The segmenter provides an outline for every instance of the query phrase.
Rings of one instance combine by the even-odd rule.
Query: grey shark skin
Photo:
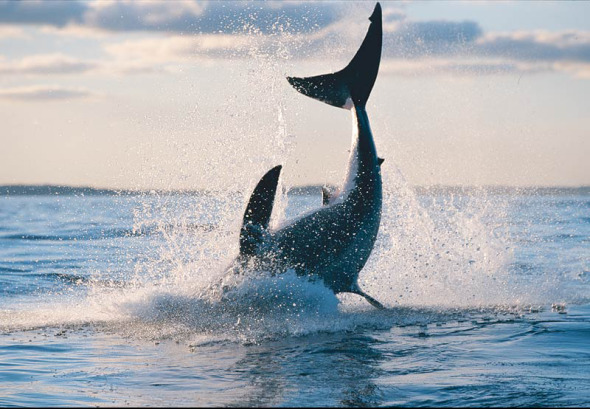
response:
[[[281,166],[277,166],[265,174],[256,187],[246,209],[240,234],[240,253],[232,270],[236,272],[248,266],[278,272],[292,269],[299,275],[319,278],[335,293],[349,292],[361,295],[376,308],[384,308],[380,303],[362,291],[357,282],[358,276],[371,254],[379,229],[382,207],[382,182],[380,168],[382,160],[378,158],[365,106],[376,78],[380,62],[382,41],[381,7],[378,2],[370,18],[371,24],[362,45],[347,67],[335,73],[306,78],[287,78],[291,85],[303,94],[334,106],[350,110],[353,118],[353,140],[345,183],[337,195],[324,200],[324,206],[274,230],[268,226],[274,202]]]

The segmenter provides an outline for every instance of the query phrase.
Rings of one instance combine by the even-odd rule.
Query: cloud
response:
[[[590,62],[590,32],[569,31],[553,33],[538,31],[536,32],[522,32],[499,34],[489,34],[480,39],[477,44],[477,53],[483,56],[500,56],[517,60],[536,61],[547,61]]]
[[[86,98],[95,96],[95,94],[87,90],[80,88],[70,88],[55,86],[30,86],[28,87],[20,87],[16,88],[0,89],[0,99],[23,101],[40,101],[63,100]]]
[[[389,66],[382,72],[392,74],[453,75],[487,75],[530,74],[544,72],[563,72],[581,78],[587,78],[590,71],[590,34],[583,32],[543,33],[485,34],[475,22],[445,22],[441,21],[416,23],[399,21],[384,34],[383,66]],[[197,36],[171,36],[156,38],[131,40],[107,45],[104,50],[118,61],[133,61],[144,66],[188,62],[204,58],[248,58],[255,54],[279,55],[299,59],[335,58],[344,60],[351,56],[349,44],[358,43],[358,37],[365,33],[366,27],[352,28],[345,22],[338,22],[314,33],[285,36],[209,34]]]
[[[165,64],[175,62],[171,55],[153,53],[153,48],[148,44],[144,45],[145,58],[133,58],[140,50],[133,49],[135,54],[130,54],[126,51],[134,45],[117,44],[125,58],[121,58],[102,60],[84,60],[59,53],[34,55],[25,57],[20,60],[5,60],[0,55],[0,75],[9,76],[7,75],[17,76],[21,75],[32,76],[86,74],[113,74],[117,75],[159,73],[172,71]],[[158,58],[153,59],[147,58],[150,54]]]
[[[454,55],[469,49],[482,34],[482,30],[476,22],[470,21],[457,22],[447,21],[431,21],[419,22],[405,21],[398,25],[390,27],[384,34],[384,54],[389,57],[404,58],[412,58],[436,55]]]
[[[557,62],[552,64],[553,70],[557,72],[564,72],[571,75],[576,78],[583,79],[590,79],[590,64],[566,63]]]
[[[207,59],[250,57],[254,54],[280,55],[285,58],[306,59],[328,58],[347,59],[351,43],[356,45],[366,30],[368,20],[358,18],[359,11],[370,12],[371,5],[345,3],[323,2],[230,2],[181,0],[172,2],[131,0],[22,2],[0,0],[0,23],[37,25],[70,35],[74,33],[85,36],[137,31],[158,33],[149,38],[139,38],[117,42],[110,38],[103,46],[111,60],[85,61],[61,55],[34,56],[19,62],[0,61],[0,74],[52,74],[98,72],[109,73],[133,73],[166,72],[171,64]],[[590,31],[486,33],[476,21],[449,21],[445,20],[415,21],[408,19],[401,4],[384,4],[384,38],[383,61],[396,63],[389,72],[400,72],[401,60],[415,60],[416,72],[461,75],[549,72],[562,72],[586,79],[590,70]],[[20,35],[12,27],[7,35]],[[432,58],[440,59],[438,63],[432,64]]]
[[[61,27],[74,22],[81,23],[84,15],[88,8],[87,4],[77,1],[22,1],[0,0],[0,22],[12,24],[27,24],[50,25]]]
[[[257,2],[235,1],[230,2],[181,0],[172,2],[131,0],[111,1],[106,0],[93,2],[79,1],[22,1],[0,0],[0,23],[46,25],[60,27],[71,25],[81,25],[113,31],[160,31],[190,33],[216,33],[222,31],[226,33],[236,33],[254,31],[265,33],[274,32],[278,29],[289,31],[306,32],[327,26],[339,18],[341,7],[334,3],[326,2]]]
[[[384,55],[391,58],[411,58],[439,56],[445,57],[458,55],[465,56],[476,56],[490,58],[500,58],[525,61],[557,61],[590,62],[590,32],[572,30],[560,32],[547,32],[543,31],[502,33],[485,33],[477,23],[472,21],[455,22],[445,21],[435,21],[417,22],[405,21],[386,31],[384,35]]]
[[[0,26],[0,40],[4,39],[13,38],[25,38],[26,36],[23,29],[20,27],[8,25],[6,26]]]
[[[203,35],[199,36],[173,36],[125,41],[106,45],[105,50],[108,54],[120,60],[150,62],[157,64],[184,61],[200,56],[214,57],[234,57],[245,54],[256,42],[256,38],[248,36],[216,35]]]
[[[412,77],[440,75],[438,76],[446,76],[465,77],[495,75],[509,75],[534,74],[542,72],[555,71],[562,71],[565,67],[559,68],[548,65],[533,64],[526,62],[517,62],[506,60],[490,60],[478,58],[423,58],[419,59],[389,59],[382,62],[379,74]]]
[[[291,31],[309,31],[331,24],[337,17],[337,5],[332,3],[278,2],[243,2],[239,1],[225,2],[202,2],[186,1],[164,2],[128,1],[117,2],[95,2],[85,15],[85,24],[115,31],[161,31],[191,33],[238,33],[252,31],[271,33],[279,28]]]
[[[13,74],[22,75],[68,74],[72,74],[88,72],[97,68],[98,64],[95,62],[85,61],[57,53],[59,54],[53,54],[35,55],[26,57],[19,61],[6,61],[0,60],[0,74],[5,75]]]
[[[470,21],[458,22],[432,21],[420,22],[402,21],[395,25],[391,25],[384,35],[384,61],[390,61],[388,73],[404,73],[409,66],[413,66],[413,73],[462,75],[527,74],[545,72],[564,72],[579,78],[590,78],[590,32],[575,30],[556,32],[537,31],[504,33],[485,33],[477,23]],[[402,63],[405,60],[417,60],[412,64]]]

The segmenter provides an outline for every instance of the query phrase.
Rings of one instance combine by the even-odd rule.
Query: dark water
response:
[[[407,187],[388,194],[378,244],[361,277],[361,286],[391,309],[379,312],[354,295],[335,296],[319,283],[307,282],[288,273],[277,278],[262,274],[237,282],[228,296],[221,298],[210,288],[237,251],[237,232],[245,198],[240,195],[218,197],[201,195],[95,196],[7,196],[0,198],[0,406],[79,405],[340,406],[590,406],[590,191],[580,190],[490,192],[485,190],[415,192]],[[320,204],[317,196],[299,195],[281,199],[277,218],[290,217]]]

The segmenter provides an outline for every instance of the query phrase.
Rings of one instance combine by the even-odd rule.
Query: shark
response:
[[[378,157],[366,107],[378,73],[382,48],[382,9],[378,2],[369,18],[370,24],[361,46],[347,66],[338,72],[309,77],[287,77],[287,81],[301,94],[338,108],[349,110],[352,116],[353,132],[349,159],[344,182],[339,190],[332,193],[324,188],[322,192],[322,206],[274,228],[269,227],[282,166],[275,166],[262,177],[251,194],[243,216],[239,239],[239,254],[230,270],[233,275],[247,268],[268,269],[279,273],[291,269],[298,275],[322,280],[324,284],[335,293],[353,293],[362,296],[375,308],[384,309],[383,305],[360,288],[358,278],[372,251],[378,234],[381,218],[383,201],[381,167],[383,160]]]

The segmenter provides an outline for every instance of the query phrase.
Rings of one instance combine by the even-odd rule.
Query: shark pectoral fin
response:
[[[329,204],[331,197],[329,190],[325,187],[322,187],[322,205],[326,206],[327,205]]]
[[[382,304],[372,297],[362,291],[362,290],[358,289],[353,292],[363,297],[374,307],[378,309],[386,309],[386,307],[382,305]]]
[[[372,297],[366,294],[362,294],[365,299],[374,307],[381,310],[386,309],[386,307],[382,305],[382,304]]]
[[[380,167],[383,163],[385,159],[381,158],[378,158],[378,163]]]
[[[273,208],[279,178],[282,166],[280,165],[273,168],[264,175],[258,183],[250,197],[248,204],[244,213],[242,227],[240,233],[240,255],[254,255],[258,246],[263,241],[264,233],[268,227]]]
[[[382,12],[381,7],[378,2],[370,18],[371,23],[364,40],[354,57],[346,67],[340,71],[334,73],[305,78],[287,77],[288,82],[298,91],[303,94],[331,105],[347,109],[351,109],[353,105],[358,106],[365,106],[375,82],[380,64],[382,44]]]

